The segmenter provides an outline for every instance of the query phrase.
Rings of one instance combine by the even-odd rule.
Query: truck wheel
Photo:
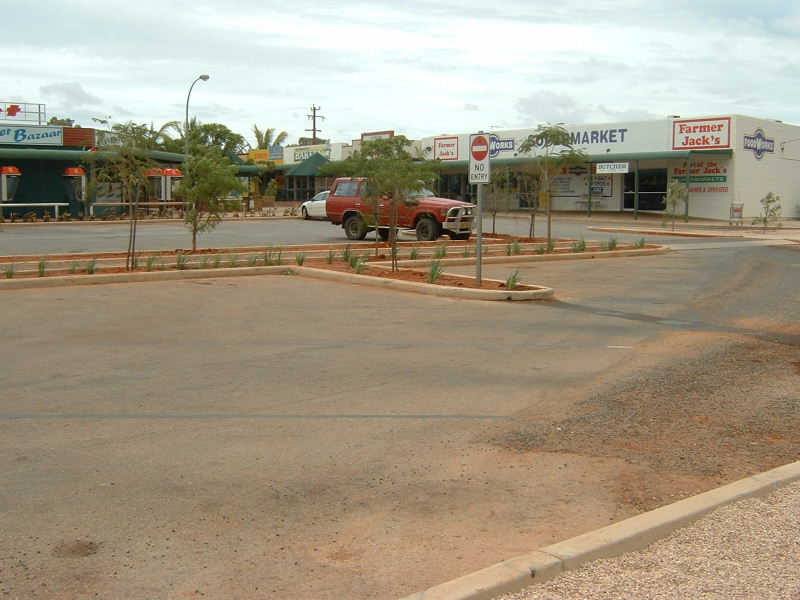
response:
[[[419,241],[435,241],[440,235],[440,226],[435,220],[429,217],[422,217],[417,223],[415,228],[416,236]]]
[[[468,231],[467,233],[450,233],[449,236],[452,240],[458,241],[462,241],[469,240],[471,235]]]
[[[380,239],[380,240],[385,242],[389,240],[390,234],[390,229],[386,228],[379,228],[378,231],[378,235]]]
[[[365,238],[367,231],[362,218],[356,215],[351,215],[345,219],[343,226],[346,237],[351,240],[362,240]]]

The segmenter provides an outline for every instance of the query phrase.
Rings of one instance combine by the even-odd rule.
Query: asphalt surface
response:
[[[83,223],[65,222],[44,225],[19,223],[0,225],[0,256],[29,255],[43,255],[90,252],[123,252],[127,250],[129,229],[127,222],[91,222]],[[296,218],[262,219],[248,218],[222,222],[215,230],[198,236],[198,248],[256,247],[307,244],[341,244],[347,241],[341,228],[324,221],[306,221]],[[594,217],[590,218],[572,216],[556,217],[553,223],[553,236],[568,238],[604,239],[615,237],[622,241],[634,241],[644,236],[634,233],[590,232],[589,227],[645,226],[668,232],[661,227],[661,220],[650,216],[635,221],[628,215]],[[140,221],[137,232],[137,248],[143,250],[171,250],[191,247],[190,233],[181,221]],[[529,219],[525,214],[498,217],[495,231],[516,235],[527,235],[529,231]],[[681,237],[645,235],[649,240],[660,239],[679,246],[696,240]],[[546,232],[546,224],[541,216],[536,221],[536,236],[543,236]],[[492,233],[491,219],[485,218],[484,233]],[[726,237],[716,241],[722,244],[731,242]],[[373,234],[369,234],[368,239],[374,239]]]
[[[558,516],[559,529],[532,535],[552,542],[626,515],[596,510],[597,499],[609,496],[604,482],[588,476],[599,464],[552,465],[522,456],[510,463],[485,441],[523,414],[568,411],[569,402],[554,403],[560,391],[578,388],[634,356],[635,348],[667,330],[737,331],[760,336],[757,320],[791,317],[797,281],[779,274],[797,267],[797,250],[755,246],[741,239],[666,256],[563,264],[493,266],[484,274],[498,277],[518,267],[527,281],[556,288],[559,302],[529,305],[454,301],[281,276],[2,292],[0,301],[4,324],[0,424],[0,592],[11,598],[194,598],[356,598],[399,597],[531,548],[530,514]],[[742,265],[772,265],[774,286],[769,296],[727,277],[741,273]],[[699,310],[695,298],[722,290],[731,294],[725,303]],[[17,228],[7,227],[0,236],[18,254],[26,253]],[[50,228],[43,234],[66,253],[74,249]],[[243,234],[218,245],[265,245]],[[568,512],[553,502],[568,490],[572,496]],[[93,246],[118,244],[101,231]],[[332,227],[327,224],[290,221],[292,227]],[[155,224],[167,249],[177,242]],[[743,313],[754,320],[731,325]],[[246,227],[273,227],[255,221]]]

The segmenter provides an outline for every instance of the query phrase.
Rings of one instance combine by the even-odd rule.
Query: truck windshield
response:
[[[422,188],[409,194],[411,198],[428,197],[435,197],[435,194],[430,190],[426,188]]]

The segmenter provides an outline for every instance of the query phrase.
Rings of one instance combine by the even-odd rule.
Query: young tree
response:
[[[678,210],[688,201],[688,186],[678,179],[672,179],[667,190],[667,195],[661,200],[667,210],[667,215],[671,215],[672,225],[672,231],[675,231],[675,221]]]
[[[414,203],[414,193],[419,191],[435,179],[439,166],[436,162],[415,157],[409,149],[410,144],[407,138],[401,135],[389,138],[369,140],[363,143],[358,151],[340,163],[332,163],[325,171],[345,173],[366,178],[368,185],[368,199],[373,209],[373,223],[364,223],[365,227],[374,226],[376,230],[376,255],[378,247],[378,237],[386,237],[391,245],[392,267],[393,271],[397,270],[397,233],[398,211],[401,202]],[[388,229],[378,228],[383,220],[380,210],[381,203],[388,209]]]
[[[98,154],[94,160],[105,160],[97,170],[96,175],[98,181],[121,185],[122,201],[128,204],[130,221],[128,246],[126,257],[126,269],[130,270],[133,265],[136,246],[136,234],[138,218],[138,204],[140,194],[145,193],[147,182],[147,171],[156,167],[156,162],[148,156],[147,148],[152,138],[152,129],[145,125],[129,122],[113,125],[109,131],[98,132]]]
[[[519,183],[520,199],[526,201],[529,212],[529,232],[528,237],[532,239],[535,235],[535,224],[536,212],[539,207],[540,185],[540,180],[534,164],[520,166],[516,172],[517,179]]]
[[[496,234],[496,217],[499,211],[508,211],[510,203],[510,179],[511,175],[509,166],[504,168],[493,168],[491,175],[491,180],[486,188],[483,199],[484,207],[492,216],[492,234]]]
[[[191,233],[192,241],[192,250],[197,251],[197,234],[211,231],[221,222],[224,212],[233,208],[233,202],[225,198],[232,193],[244,192],[247,188],[236,175],[237,169],[222,153],[220,149],[211,147],[190,155],[185,165],[185,171],[183,179],[178,190],[187,204],[184,220]]]
[[[770,191],[765,197],[760,200],[762,207],[762,214],[757,217],[753,220],[753,224],[762,224],[765,233],[770,223],[778,223],[778,227],[780,227],[779,219],[781,218],[781,212],[782,208],[780,204],[780,196],[776,195]]]
[[[534,167],[540,181],[540,188],[546,200],[547,230],[548,245],[552,240],[552,203],[550,197],[550,184],[554,176],[560,172],[562,168],[589,162],[589,155],[582,150],[574,148],[569,133],[562,124],[540,124],[533,134],[529,135],[520,145],[520,154],[530,154],[535,158]]]

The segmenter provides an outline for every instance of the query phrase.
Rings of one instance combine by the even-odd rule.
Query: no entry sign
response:
[[[474,184],[488,183],[490,180],[490,163],[489,158],[490,146],[488,136],[481,134],[474,134],[470,136],[469,180],[469,183]]]

